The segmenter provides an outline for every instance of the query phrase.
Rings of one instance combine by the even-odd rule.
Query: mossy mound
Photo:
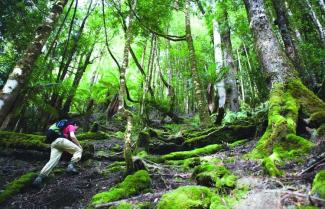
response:
[[[201,160],[200,157],[192,157],[194,158],[190,158],[183,160],[169,160],[164,163],[171,165],[178,166],[179,166],[184,170],[188,170],[195,167],[196,166],[200,165],[201,164]]]
[[[208,209],[210,205],[211,201],[211,198],[213,195],[209,188],[202,186],[184,186],[176,189],[163,195],[157,206],[157,209],[180,209],[178,208],[187,209],[195,209],[193,208],[202,209]]]
[[[15,148],[30,149],[42,151],[49,149],[49,145],[48,145],[43,142],[45,141],[45,137],[44,136],[29,134],[25,134],[12,132],[4,131],[0,131],[0,147],[7,148]]]
[[[78,134],[77,136],[78,140],[82,141],[85,140],[100,140],[109,139],[110,137],[109,135],[103,132],[85,132],[87,133]]]
[[[193,172],[192,177],[196,180],[199,185],[216,187],[217,189],[221,191],[225,188],[234,188],[237,178],[236,176],[232,175],[230,171],[223,166],[218,165],[210,163],[205,163],[201,165],[196,167],[195,168]]]
[[[312,193],[317,195],[322,198],[325,199],[325,170],[321,170],[323,171],[318,172],[314,179],[312,189]]]
[[[6,186],[4,190],[0,193],[0,203],[1,203],[14,194],[18,192],[22,189],[27,185],[30,184],[37,175],[38,174],[34,172],[31,172],[27,173],[14,180]]]
[[[132,195],[138,194],[150,188],[151,182],[150,177],[147,171],[143,170],[139,170],[141,171],[138,171],[132,175],[127,176],[124,181],[113,187],[108,191],[106,192],[99,193],[93,196],[91,203],[93,205],[104,203],[108,203],[114,201],[129,197]]]
[[[118,161],[114,162],[108,165],[103,174],[105,175],[103,176],[108,176],[109,174],[118,172],[123,171],[125,171],[126,167],[126,165],[125,161]]]

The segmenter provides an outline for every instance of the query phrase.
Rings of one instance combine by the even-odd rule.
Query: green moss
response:
[[[1,203],[14,194],[18,192],[28,184],[32,182],[32,181],[37,175],[38,174],[34,172],[30,172],[21,176],[8,184],[5,188],[0,194],[0,203]]]
[[[298,158],[307,154],[313,146],[313,144],[307,140],[301,137],[296,135],[297,123],[300,105],[300,99],[297,99],[296,94],[294,96],[292,89],[288,89],[283,83],[274,84],[270,97],[269,102],[268,123],[268,127],[254,149],[248,156],[254,159],[262,158],[264,168],[269,175],[276,176],[281,175],[281,171],[275,165],[290,160],[300,161],[304,158]]]
[[[289,81],[288,80],[287,86],[288,92],[301,104],[303,113],[307,116],[309,116],[314,113],[324,111],[325,107],[325,103],[311,91],[302,83],[300,79],[293,79]]]
[[[218,164],[207,163],[202,164],[202,165],[195,167],[192,176],[197,182],[200,185],[208,186],[212,186],[216,187],[218,191],[223,191],[225,187],[226,188],[234,188],[237,178],[234,174],[233,176],[230,171],[223,166],[217,165]]]
[[[163,161],[170,160],[180,160],[195,157],[199,156],[204,155],[212,154],[222,149],[223,148],[225,148],[225,145],[217,144],[213,144],[204,147],[195,149],[188,151],[173,152],[165,155],[161,156],[161,158]],[[232,149],[233,148],[236,146],[237,146],[246,142],[246,140],[238,140],[228,145],[228,147]]]
[[[164,155],[161,158],[164,160],[179,160],[194,157],[196,157],[200,155],[208,154],[212,154],[216,152],[222,148],[223,146],[219,144],[212,144],[214,145],[209,145],[205,147],[201,148],[198,148],[190,151],[186,151],[174,152]]]
[[[150,177],[147,171],[143,170],[139,170],[141,171],[138,171],[132,175],[127,176],[124,181],[120,183],[116,186],[112,187],[109,191],[105,192],[99,193],[93,196],[91,203],[93,205],[99,204],[102,203],[107,203],[121,199],[129,197],[132,195],[138,194],[144,191],[145,190],[150,188],[151,182]]]
[[[205,208],[209,208],[209,206],[211,202],[211,198],[213,195],[209,188],[201,186],[184,186],[176,189],[163,195],[157,206],[157,209],[177,209],[181,208],[184,209]]]
[[[29,134],[25,134],[12,132],[4,131],[0,131],[0,147],[11,148],[36,149],[34,150],[47,150],[49,147],[49,145],[44,143],[45,139],[45,137],[44,136]]]
[[[219,196],[221,195],[214,195],[211,200],[211,202],[210,209],[232,209],[239,201],[240,200],[247,194],[248,190],[248,188],[244,187],[246,188],[237,188],[233,190],[232,191],[229,195]]]
[[[275,164],[279,159],[277,155],[275,154],[272,155],[263,159],[262,165],[265,171],[271,176],[281,176],[283,173],[277,168]]]
[[[196,166],[200,165],[201,161],[199,157],[192,157],[194,158],[190,158],[183,160],[171,160],[164,162],[167,164],[172,165],[179,166],[184,170],[188,170],[195,167]]]
[[[115,173],[121,171],[125,171],[126,167],[126,165],[125,161],[121,161],[121,162],[116,161],[108,165],[103,174],[106,176],[112,173]]]
[[[323,171],[318,172],[314,179],[312,188],[312,192],[313,194],[317,194],[320,197],[324,199],[325,197],[325,170],[321,170]]]
[[[83,140],[101,140],[110,138],[109,135],[103,132],[85,132],[87,133],[78,134],[77,136],[78,140],[82,141]]]
[[[125,202],[120,203],[119,205],[110,207],[110,209],[145,209],[150,207],[150,203],[145,202],[143,203],[133,204]]]
[[[310,205],[306,205],[302,206],[298,206],[297,209],[318,209],[318,207]]]

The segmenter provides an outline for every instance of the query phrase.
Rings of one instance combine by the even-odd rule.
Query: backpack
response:
[[[63,119],[59,121],[58,121],[50,126],[47,132],[46,137],[46,143],[51,143],[56,139],[60,137],[64,137],[63,134],[63,132],[64,128],[68,126],[68,121],[67,119]]]

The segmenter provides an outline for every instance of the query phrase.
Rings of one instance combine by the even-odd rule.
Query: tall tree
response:
[[[297,123],[300,110],[304,115],[309,116],[312,114],[318,114],[323,112],[325,108],[325,103],[303,85],[300,80],[296,75],[295,69],[293,65],[282,50],[273,32],[265,11],[263,0],[244,0],[255,41],[255,45],[259,59],[268,78],[269,85],[271,90],[269,102],[268,121],[268,127],[252,153],[254,157],[260,158],[264,158],[263,164],[270,175],[280,175],[281,173],[276,167],[276,161],[284,158],[288,159],[291,149],[306,149],[310,143],[303,138],[296,135]]]
[[[237,66],[234,60],[234,58],[232,52],[232,46],[230,29],[227,8],[226,3],[224,0],[220,3],[222,8],[222,12],[219,22],[220,20],[221,41],[223,52],[224,62],[225,68],[226,66],[229,70],[227,76],[226,81],[230,88],[229,87],[230,90],[227,96],[228,97],[229,105],[230,110],[236,112],[239,110],[239,105],[238,96],[239,96],[236,79],[237,71]]]
[[[195,97],[197,101],[197,106],[199,114],[200,120],[202,126],[206,126],[210,123],[209,118],[208,105],[206,100],[202,91],[203,88],[202,88],[197,67],[195,50],[194,47],[193,40],[191,32],[190,13],[190,0],[186,0],[185,7],[185,16],[186,38],[189,51],[189,55],[191,67],[192,76],[194,84],[195,93]]]
[[[2,124],[8,114],[16,108],[15,104],[19,98],[19,94],[24,87],[27,83],[29,75],[32,73],[33,66],[39,56],[42,52],[42,49],[52,31],[53,31],[55,24],[67,3],[67,0],[58,0],[53,6],[48,16],[44,21],[42,25],[37,28],[34,38],[30,44],[26,51],[22,57],[17,63],[5,84],[3,88],[0,92],[0,124]]]

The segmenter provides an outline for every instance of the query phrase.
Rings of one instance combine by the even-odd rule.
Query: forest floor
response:
[[[60,208],[69,209],[85,208],[90,203],[92,196],[100,192],[106,191],[111,187],[124,179],[124,170],[122,152],[115,152],[114,157],[105,155],[104,150],[110,147],[122,147],[123,141],[116,139],[109,139],[107,140],[100,140],[95,142],[95,156],[91,159],[80,162],[79,167],[80,171],[78,175],[69,175],[65,172],[65,168],[68,162],[66,157],[63,159],[41,188],[35,188],[30,185],[25,186],[19,193],[13,195],[0,205],[0,208],[43,209],[56,209]],[[309,194],[311,189],[312,178],[316,173],[306,173],[302,175],[297,175],[302,171],[309,166],[305,163],[300,165],[288,163],[281,168],[286,171],[282,177],[270,177],[265,174],[260,162],[248,160],[244,156],[254,148],[258,139],[252,139],[232,148],[225,148],[213,154],[200,156],[201,159],[209,158],[220,159],[220,164],[232,171],[232,173],[238,177],[237,184],[242,184],[248,186],[248,190],[244,197],[231,207],[239,209],[262,209],[291,208],[298,205],[310,204]],[[134,204],[142,202],[151,202],[153,208],[163,194],[178,187],[188,185],[196,185],[195,179],[191,178],[193,169],[185,170],[179,167],[165,163],[157,163],[149,162],[151,165],[150,173],[152,184],[151,192],[134,196],[124,201]],[[0,159],[0,190],[4,188],[7,183],[27,172],[32,171],[39,171],[48,159],[40,160],[31,160],[27,158],[19,158],[12,156],[2,156]],[[108,166],[120,161],[121,169],[117,169],[108,171]],[[306,162],[310,162],[314,156],[307,156]],[[323,163],[317,170],[325,168]]]

